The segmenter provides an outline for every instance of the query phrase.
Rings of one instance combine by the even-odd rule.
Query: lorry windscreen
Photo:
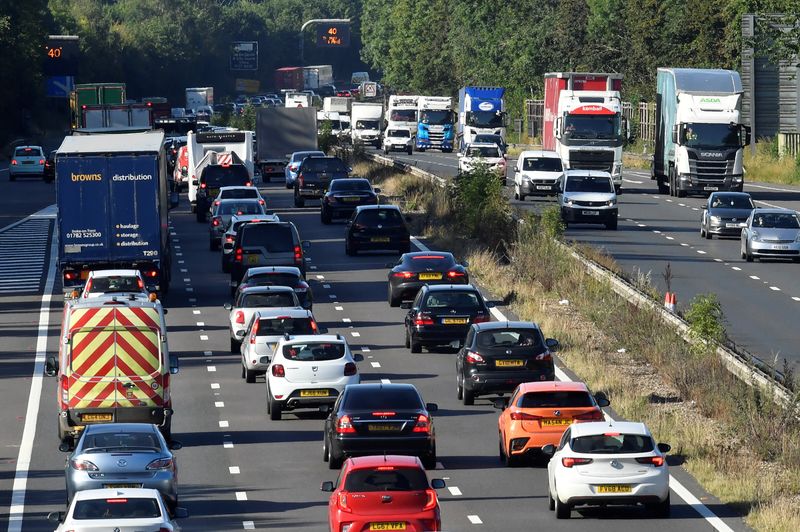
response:
[[[620,120],[619,115],[566,115],[564,122],[564,135],[573,139],[614,139],[620,136]]]
[[[247,185],[250,181],[249,175],[244,165],[230,165],[226,167],[219,165],[215,165],[206,167],[201,174],[200,183],[205,183],[209,189],[219,188],[225,186],[242,186]]]
[[[379,120],[358,120],[356,123],[356,129],[379,129]]]
[[[445,125],[453,123],[453,116],[452,111],[446,110],[425,110],[421,112],[420,120],[423,124],[434,125]]]
[[[390,113],[390,121],[397,122],[417,122],[417,111],[413,109],[393,109]]]
[[[473,111],[468,113],[467,118],[467,125],[474,127],[489,128],[493,128],[502,127],[503,121],[502,113],[494,111],[482,111]]]
[[[709,148],[733,148],[741,146],[740,135],[740,129],[739,125],[721,124],[687,123],[684,127],[684,142],[686,146],[694,148],[704,147]]]

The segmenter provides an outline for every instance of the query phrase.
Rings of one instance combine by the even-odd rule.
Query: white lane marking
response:
[[[706,254],[706,252],[702,250],[696,250],[698,254]]]
[[[750,183],[745,184],[746,188],[747,187],[757,188],[774,191],[787,192],[797,193],[799,191],[796,189],[787,189],[762,185],[758,185]]]
[[[20,532],[22,527],[28,476],[31,462],[42,390],[44,365],[46,352],[50,317],[50,305],[55,281],[57,250],[57,238],[51,238],[49,262],[45,286],[41,301],[37,333],[36,350],[24,426],[17,458],[9,510],[8,532]]]
[[[444,470],[445,468],[441,462],[436,462],[436,466],[435,469],[438,470]]]
[[[179,257],[183,256],[183,254],[178,252],[179,253],[175,253],[175,255]]]
[[[659,230],[653,230],[653,233],[657,234],[661,234],[661,231]]]
[[[380,368],[381,366],[379,362],[372,362],[370,363],[373,368]]]
[[[190,303],[194,303],[198,300],[195,298],[188,298],[188,300]]]
[[[361,347],[361,351],[365,353],[366,353],[370,352],[370,348],[366,346],[362,346],[364,347]]]
[[[683,203],[678,203],[678,205],[682,207],[685,207],[688,206]]]
[[[225,405],[223,401],[215,401],[214,405],[215,405],[216,408],[224,408]]]
[[[673,200],[669,199],[665,200],[668,202],[671,202],[672,204]]]
[[[317,267],[313,265],[312,266],[311,264],[310,269],[315,270],[317,269]]]
[[[800,302],[800,297],[794,296],[792,296],[792,300]]]
[[[637,223],[637,226],[640,227],[648,227],[645,224]]]
[[[185,291],[188,292],[192,292],[195,290],[191,287],[185,287]]]
[[[234,445],[232,441],[230,440],[224,439],[223,442],[223,448],[226,449],[230,449],[234,448]]]
[[[189,278],[183,278],[183,281],[187,283],[190,283],[191,281],[191,279]]]
[[[216,368],[217,367],[209,365],[211,366],[207,366],[207,371],[210,372],[216,372]]]
[[[723,262],[723,260],[718,258],[717,258],[712,259],[716,262],[721,262],[719,263]]]
[[[229,422],[226,420],[223,420],[219,421],[219,427],[222,428],[228,428],[229,426]]]
[[[352,331],[351,333],[353,337],[360,337],[360,333],[356,331]]]
[[[200,335],[200,340],[203,341],[208,341],[208,336],[206,335]]]
[[[381,381],[382,384],[389,384],[391,383],[390,379],[386,378],[382,378]]]
[[[324,280],[326,278],[322,275],[316,275],[316,278],[320,280]]]
[[[243,525],[243,529],[248,530],[254,530],[255,528],[255,526],[254,521],[243,521],[242,523]]]
[[[178,264],[184,264],[185,262],[184,260],[180,260],[179,259]]]
[[[330,284],[323,284],[323,288],[326,289],[330,289]]]
[[[760,278],[759,277],[754,275],[750,275],[749,277],[754,280],[760,280]]]
[[[236,500],[239,501],[246,501],[248,500],[247,493],[245,492],[235,492]]]
[[[770,286],[769,288],[774,291],[779,291],[782,290],[778,287],[774,286]]]
[[[689,247],[689,244],[685,243],[680,243],[681,246],[685,247]]]
[[[335,306],[335,310],[340,311],[344,310],[343,309],[343,307],[341,306]]]
[[[335,299],[338,297],[334,294],[330,294],[329,297],[331,299]]]
[[[696,207],[692,207],[692,210],[694,211],[698,211],[701,210]]]
[[[202,313],[201,312],[200,310],[194,310],[192,311],[194,315],[198,315]]]
[[[205,325],[205,323],[203,322],[196,322],[196,325],[199,327],[204,327]]]
[[[732,266],[731,268],[736,271],[741,271],[741,268],[740,267]]]
[[[220,389],[220,384],[218,383],[210,383],[211,390],[212,389]]]
[[[754,200],[754,203],[767,206],[771,208],[783,208],[778,205],[763,201],[759,200]]]
[[[472,524],[483,524],[483,523],[479,516],[477,515],[468,515],[467,517]]]
[[[351,323],[351,319],[349,318],[344,318],[341,320],[345,323]]]
[[[234,475],[235,474],[240,474],[240,468],[237,466],[230,466],[229,469],[230,474]]]
[[[669,236],[665,236],[666,239],[670,240],[674,240],[674,237]]]
[[[448,489],[453,496],[461,496],[462,494],[461,490],[458,487],[454,486],[450,486],[452,487],[448,487]]]

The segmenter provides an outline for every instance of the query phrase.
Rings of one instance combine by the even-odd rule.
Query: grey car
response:
[[[209,246],[212,251],[220,249],[224,235],[230,223],[232,217],[238,215],[251,215],[256,216],[267,215],[264,206],[264,201],[260,199],[223,199],[215,201],[211,208],[211,219],[209,223]]]
[[[604,224],[608,229],[617,230],[618,216],[617,197],[611,176],[608,172],[591,170],[566,170],[558,182],[558,199],[562,219],[565,225],[572,223]]]
[[[109,423],[105,424],[87,425],[73,452],[65,464],[65,476],[68,502],[77,492],[92,489],[137,488],[150,488],[158,490],[171,512],[178,506],[177,462],[171,450],[180,449],[181,444],[174,440],[169,446],[155,425],[143,423]]]
[[[707,239],[712,239],[713,235],[724,236],[740,236],[748,218],[754,207],[753,201],[748,193],[740,192],[712,192],[703,208],[700,223],[700,236]]]
[[[776,208],[766,209],[756,208],[751,213],[741,233],[741,257],[748,262],[752,262],[754,258],[792,259],[796,262],[800,262],[800,219],[797,212],[789,209]]]

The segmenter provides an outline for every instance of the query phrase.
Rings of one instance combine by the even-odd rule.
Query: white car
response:
[[[332,405],[347,385],[360,383],[360,378],[354,358],[344,337],[338,335],[314,335],[286,336],[280,339],[275,348],[266,377],[267,387],[267,408],[271,420],[280,420],[283,410],[293,410],[299,408],[318,408],[325,405]]]
[[[103,530],[129,530],[162,532],[180,531],[181,529],[168,512],[161,496],[157,490],[145,488],[116,488],[114,489],[95,489],[76,492],[66,512],[50,512],[47,517],[50,522],[59,524],[55,532],[95,532]],[[179,506],[175,511],[175,519],[188,517],[188,512]]]
[[[254,383],[257,375],[266,373],[275,348],[280,339],[286,334],[293,335],[309,335],[318,334],[319,330],[311,312],[303,309],[282,309],[260,309],[253,314],[245,330],[241,332],[242,343],[240,348],[242,368],[242,377],[249,383]]]
[[[514,199],[524,201],[526,196],[537,196],[556,195],[558,191],[558,182],[564,171],[561,159],[558,153],[553,151],[530,150],[520,153],[514,171]]]
[[[224,186],[219,189],[218,193],[212,204],[212,209],[216,202],[225,199],[258,199],[261,205],[266,207],[266,203],[258,188],[251,186]]]
[[[384,133],[382,142],[384,154],[389,154],[390,151],[405,151],[408,155],[412,155],[414,138],[411,135],[409,130],[403,129],[392,128],[386,130]]]
[[[90,271],[82,291],[78,296],[73,291],[73,297],[85,299],[102,296],[130,297],[132,294],[136,299],[149,300],[150,296],[140,271],[132,269],[110,269],[108,270],[96,270]]]
[[[286,286],[251,286],[238,291],[233,304],[227,303],[223,306],[229,312],[230,349],[232,354],[240,351],[242,337],[246,327],[255,311],[280,308],[287,309],[303,309],[293,288]]]
[[[542,448],[543,453],[552,456],[548,464],[549,508],[555,511],[558,519],[568,519],[574,507],[585,505],[630,504],[641,503],[657,517],[667,517],[670,511],[669,471],[666,458],[671,446],[662,443],[656,444],[649,430],[643,423],[606,421],[573,424],[565,432],[558,446],[547,445]]]
[[[43,176],[45,171],[45,165],[46,159],[43,150],[40,146],[20,146],[15,148],[9,167],[9,180],[13,181],[19,176]]]
[[[215,200],[210,208],[211,216],[209,223],[209,246],[212,251],[218,250],[221,246],[226,229],[230,223],[232,216],[237,215],[266,216],[265,203],[263,199],[236,199],[226,198],[228,199]]]
[[[506,170],[506,162],[498,146],[493,143],[473,143],[465,146],[463,151],[458,153],[458,170],[459,174],[469,172],[476,168],[479,164],[483,164],[496,173],[504,179]]]

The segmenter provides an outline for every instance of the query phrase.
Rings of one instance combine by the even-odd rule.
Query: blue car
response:
[[[325,157],[325,153],[321,151],[299,151],[291,154],[289,161],[285,168],[285,184],[287,189],[292,189],[294,186],[300,166],[304,159],[311,156],[320,157]]]

